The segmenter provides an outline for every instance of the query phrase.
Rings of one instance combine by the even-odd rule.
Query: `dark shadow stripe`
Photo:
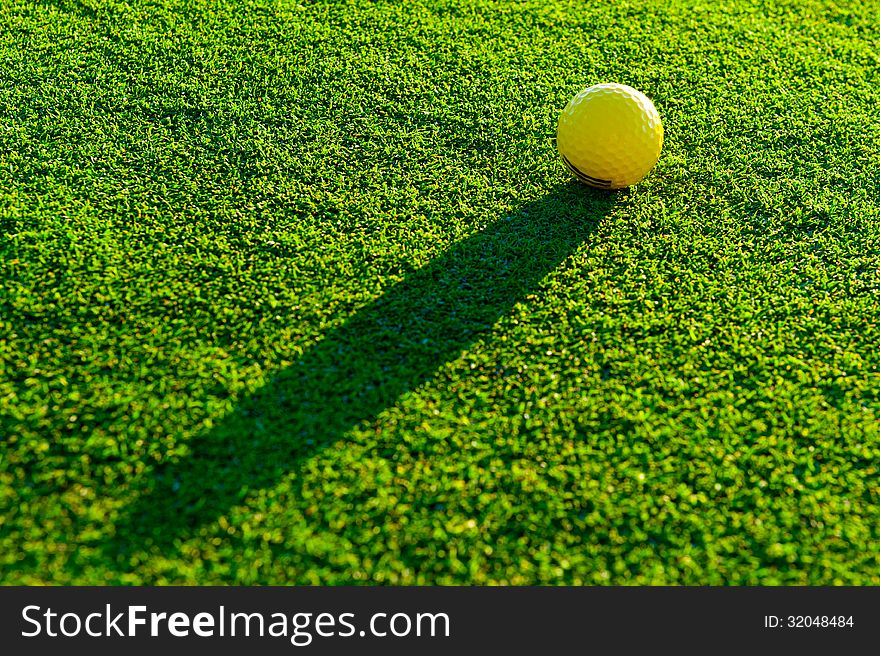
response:
[[[325,333],[324,337],[261,388],[239,400],[236,410],[216,421],[210,430],[189,440],[187,454],[167,457],[131,483],[139,495],[114,518],[110,537],[101,545],[99,559],[102,568],[112,561],[115,573],[134,572],[151,557],[190,559],[178,549],[188,539],[206,535],[201,527],[212,524],[256,493],[291,479],[291,503],[303,509],[304,463],[326,448],[340,448],[350,430],[398,403],[401,396],[432,379],[438,369],[457,358],[532,291],[590,237],[616,202],[615,196],[589,190],[571,181],[451,245],[445,252],[384,290],[380,296]],[[377,520],[369,508],[352,508],[347,525],[348,536]],[[322,519],[324,510],[316,507],[314,516],[304,515],[308,531],[327,531]],[[316,565],[322,561],[304,552],[298,557]],[[237,550],[246,548],[237,536],[228,538]],[[139,571],[137,580],[154,580],[149,572]],[[422,561],[414,558],[409,565],[418,569]],[[306,580],[301,573],[294,580]]]
[[[561,155],[564,162],[569,169],[577,178],[586,183],[595,186],[603,188],[610,188],[612,184],[612,180],[606,180],[593,177],[586,174],[581,171],[576,167],[563,155]]]

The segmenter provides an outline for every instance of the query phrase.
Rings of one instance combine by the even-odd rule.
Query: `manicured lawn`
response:
[[[874,2],[633,1],[624,4],[553,1],[57,0],[0,0],[0,579],[2,583],[880,584],[880,26]],[[652,98],[664,121],[666,140],[659,165],[642,184],[618,193],[592,191],[569,178],[554,149],[556,116],[574,92],[603,80],[631,84]]]

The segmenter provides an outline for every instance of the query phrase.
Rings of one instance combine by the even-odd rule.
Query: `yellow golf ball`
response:
[[[592,86],[578,93],[568,104],[559,117],[557,132],[557,147],[566,166],[580,180],[590,186],[607,189],[617,189],[630,186],[642,180],[659,160],[663,139],[663,130],[660,117],[651,100],[639,91],[626,85],[609,83]]]

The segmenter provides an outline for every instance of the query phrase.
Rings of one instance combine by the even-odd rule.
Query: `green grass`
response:
[[[0,581],[7,583],[343,583],[880,584],[880,85],[880,31],[874,2],[578,2],[219,0],[0,0]],[[554,151],[555,117],[574,92],[602,80],[632,84],[652,97],[664,121],[666,140],[660,163],[644,183],[620,193],[594,192],[570,180]]]

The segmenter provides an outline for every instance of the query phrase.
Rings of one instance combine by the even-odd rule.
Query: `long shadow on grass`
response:
[[[319,450],[338,442],[349,430],[395,403],[400,395],[431,378],[437,369],[458,355],[530,291],[590,235],[615,202],[614,194],[592,190],[573,182],[499,220],[457,244],[356,313],[255,394],[243,400],[237,409],[209,432],[191,443],[191,455],[153,471],[142,494],[116,523],[115,535],[105,546],[104,553],[125,568],[131,567],[131,556],[138,552],[171,552],[175,542],[245,501],[249,492],[272,486]]]

